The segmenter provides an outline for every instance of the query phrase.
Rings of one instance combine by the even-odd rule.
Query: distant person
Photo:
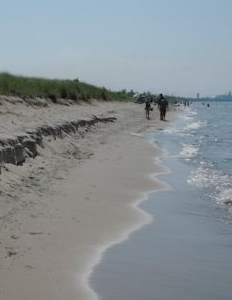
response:
[[[167,99],[162,95],[164,94],[160,94],[159,97],[158,101],[158,105],[160,112],[160,120],[161,120],[165,121],[167,108],[168,108],[168,103]]]
[[[145,114],[147,119],[148,119],[149,121],[150,117],[151,103],[149,99],[146,99],[145,104]]]

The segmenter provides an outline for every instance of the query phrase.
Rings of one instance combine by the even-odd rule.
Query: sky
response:
[[[225,94],[232,90],[232,0],[59,0],[0,0],[0,72],[6,71],[13,74],[27,76],[66,79],[73,79],[77,78],[81,81],[114,90],[124,89],[139,92],[163,93],[176,96],[195,97],[199,92],[201,97]]]

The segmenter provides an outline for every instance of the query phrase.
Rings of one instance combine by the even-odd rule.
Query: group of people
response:
[[[157,102],[160,113],[160,120],[165,121],[166,113],[166,112],[168,108],[168,103],[167,99],[162,95],[164,94],[160,94],[158,99]],[[146,117],[149,121],[150,117],[150,111],[154,110],[153,109],[151,106],[151,102],[148,98],[145,103],[145,111]]]

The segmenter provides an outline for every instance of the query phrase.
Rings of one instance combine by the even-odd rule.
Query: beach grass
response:
[[[41,98],[50,99],[55,102],[59,99],[70,99],[78,102],[79,100],[83,101],[87,101],[91,99],[112,100],[126,100],[131,101],[134,92],[127,92],[126,90],[118,91],[112,91],[103,87],[99,87],[83,82],[82,82],[77,79],[69,80],[71,79],[53,79],[30,77],[21,76],[13,75],[9,73],[5,72],[0,72],[0,94],[9,96],[9,95],[22,97],[23,98],[32,98],[37,97]]]

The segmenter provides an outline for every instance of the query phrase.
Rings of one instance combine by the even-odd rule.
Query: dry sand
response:
[[[0,108],[1,136],[14,135],[42,124],[50,124],[93,116],[112,116],[117,118],[115,123],[97,125],[83,138],[73,134],[63,139],[45,139],[45,148],[39,148],[39,154],[35,159],[29,158],[23,166],[5,165],[0,176],[1,201],[0,206],[0,300],[77,300],[97,299],[97,295],[91,289],[88,283],[91,272],[95,264],[99,262],[103,253],[106,248],[127,238],[129,233],[152,221],[151,216],[137,208],[138,203],[146,198],[146,194],[149,190],[164,189],[165,185],[160,181],[152,179],[150,175],[166,171],[163,167],[157,164],[154,159],[160,155],[160,150],[153,147],[142,135],[144,131],[161,129],[171,122],[159,122],[157,107],[152,113],[150,121],[146,120],[143,105],[128,103],[116,103],[94,102],[87,104],[66,106],[62,105],[50,105],[46,107],[37,107],[27,106],[18,99],[2,99]],[[172,109],[167,117],[170,121],[176,114]]]

